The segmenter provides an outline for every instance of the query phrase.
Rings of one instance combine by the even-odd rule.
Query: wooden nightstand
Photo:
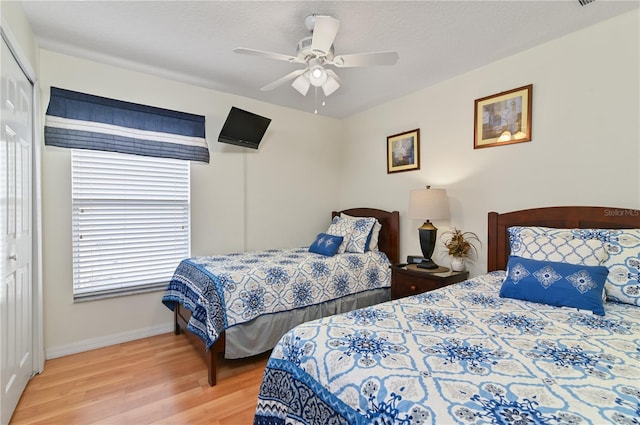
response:
[[[428,272],[421,269],[412,264],[400,266],[391,266],[392,273],[391,282],[391,299],[396,299],[429,291],[450,285],[450,284],[462,282],[468,278],[468,271],[460,272],[449,271],[439,272]]]

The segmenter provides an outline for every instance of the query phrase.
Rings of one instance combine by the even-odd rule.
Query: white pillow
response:
[[[369,236],[375,224],[375,219],[370,217],[360,217],[362,218],[350,219],[352,229],[348,243],[345,250],[346,252],[357,253],[364,253],[367,247],[367,244],[369,240]]]
[[[519,250],[527,236],[538,235],[568,239],[591,240],[598,240],[603,242],[606,254],[605,259],[602,263],[609,271],[605,285],[605,293],[608,300],[640,306],[640,229],[563,229],[534,226],[527,227],[521,226],[514,226],[508,228],[512,253]]]
[[[535,236],[546,236],[567,239],[573,239],[574,237],[571,233],[571,229],[562,229],[537,226],[512,226],[507,229],[509,236],[510,245],[512,253],[520,249],[523,242],[523,238]]]
[[[339,254],[344,253],[349,242],[350,237],[352,232],[353,226],[348,220],[344,220],[337,216],[333,218],[332,223],[326,232],[328,234],[343,237],[343,241],[338,249],[337,253]]]
[[[640,229],[610,229],[605,244],[605,248],[609,257],[602,263],[610,270],[605,284],[605,289],[608,299],[623,303],[640,306]]]
[[[379,236],[382,225],[376,220],[373,228],[371,234],[371,236],[369,244],[369,250],[374,251],[378,251],[379,249],[378,243],[379,241]]]
[[[374,225],[371,231],[369,237],[368,235],[369,242],[368,246],[365,246],[365,250],[378,251],[379,249],[378,244],[379,238],[379,234],[382,226],[376,218],[369,217],[374,220]],[[340,217],[346,219],[352,219],[367,218],[365,217],[361,217],[351,216],[344,213],[340,213]]]
[[[562,262],[575,265],[596,266],[602,265],[603,262],[607,257],[604,244],[601,240],[593,239],[566,239],[562,237],[554,237],[543,235],[528,235],[521,238],[521,243],[517,244],[511,254],[520,257],[540,261]]]

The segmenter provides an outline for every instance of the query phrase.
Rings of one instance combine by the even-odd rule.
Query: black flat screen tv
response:
[[[271,121],[271,119],[234,107],[232,107],[228,115],[219,135],[218,142],[225,143],[255,149],[257,149]]]

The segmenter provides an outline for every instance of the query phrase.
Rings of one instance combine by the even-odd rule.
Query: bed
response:
[[[306,321],[379,303],[389,299],[390,275],[389,265],[399,261],[399,213],[372,208],[355,208],[332,212],[330,227],[318,236],[309,247],[188,258],[179,263],[161,301],[174,312],[175,334],[185,333],[190,341],[201,349],[207,363],[209,385],[215,386],[218,354],[223,352],[225,358],[234,359],[248,357],[271,350],[283,334],[295,326]]]
[[[448,287],[305,323],[285,334],[270,355],[261,385],[253,424],[450,424],[588,424],[613,423],[638,424],[640,411],[640,210],[594,207],[551,207],[488,215],[488,273]],[[557,305],[554,296],[572,286],[573,292]],[[551,282],[549,300],[535,298],[546,292],[540,289]],[[516,286],[520,294],[508,293]],[[605,312],[598,312],[598,299]]]

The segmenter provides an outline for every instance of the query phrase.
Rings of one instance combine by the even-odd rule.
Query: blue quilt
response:
[[[329,257],[308,252],[308,248],[273,250],[213,256],[195,257],[183,260],[178,266],[163,296],[162,302],[173,311],[178,302],[193,312],[187,328],[199,336],[209,349],[225,329],[248,322],[261,315],[293,310],[373,289],[390,287],[390,263],[384,252],[372,251],[362,254],[341,254]]]
[[[638,424],[640,419],[640,307],[616,303],[605,303],[606,316],[598,316],[588,312],[498,297],[504,272],[494,272],[446,288],[302,324],[283,336],[270,357],[261,386],[254,424],[600,424],[608,423]]]

